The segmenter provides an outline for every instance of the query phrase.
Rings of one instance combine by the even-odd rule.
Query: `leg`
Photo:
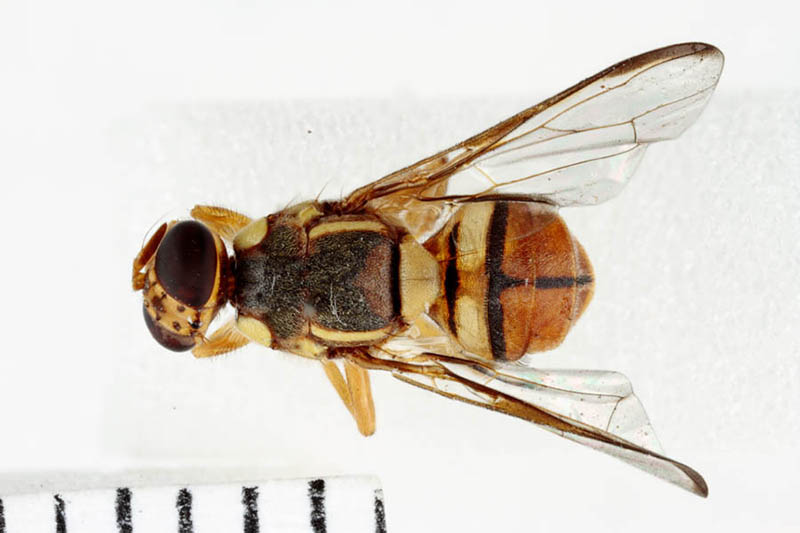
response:
[[[352,403],[349,388],[348,390],[347,382],[334,361],[327,359],[323,359],[321,362],[326,375],[336,391],[343,403],[350,413],[354,418]]]
[[[203,342],[197,345],[192,351],[193,355],[198,358],[208,357],[220,355],[235,350],[248,344],[250,340],[235,328],[235,319],[231,319],[218,329],[209,337]]]
[[[251,222],[251,219],[245,215],[221,207],[197,205],[193,208],[191,212],[192,217],[208,226],[222,237],[231,241],[237,233]]]
[[[375,429],[375,413],[368,371],[346,360],[344,362],[346,380],[334,361],[326,359],[322,362],[325,373],[342,401],[355,420],[360,432],[365,436],[373,435]]]
[[[365,436],[371,436],[375,431],[375,412],[368,371],[345,359],[344,364],[353,407],[353,414],[360,432]]]

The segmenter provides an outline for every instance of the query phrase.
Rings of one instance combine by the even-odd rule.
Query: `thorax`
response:
[[[401,243],[405,236],[395,227],[373,214],[341,215],[326,213],[323,204],[306,203],[254,222],[237,235],[234,244],[235,255],[233,303],[239,314],[240,326],[253,329],[273,347],[313,356],[331,347],[369,345],[384,339],[403,325],[399,275]]]

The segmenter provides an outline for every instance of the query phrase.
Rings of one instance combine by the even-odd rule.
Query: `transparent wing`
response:
[[[606,453],[701,496],[707,496],[707,486],[701,475],[689,467],[666,457],[640,401],[635,395],[628,379],[620,373],[604,371],[541,369],[529,367],[526,358],[512,364],[481,359],[465,351],[430,318],[424,314],[401,335],[391,338],[370,350],[368,358],[357,363],[372,368],[392,371],[396,378],[446,397],[525,419],[559,435]]]
[[[387,209],[408,209],[410,199],[429,202],[460,201],[484,197],[518,195],[547,200],[560,206],[597,204],[615,196],[633,174],[649,143],[677,137],[695,121],[707,103],[719,79],[723,65],[723,54],[713,46],[700,43],[686,43],[655,50],[619,63],[465,141],[355,191],[342,202],[345,209],[358,209],[373,201],[372,207]]]
[[[495,366],[491,368],[475,364],[469,365],[447,361],[439,363],[452,374],[493,389],[556,414],[615,435],[637,445],[659,453],[663,451],[642,405],[633,392],[631,384],[625,376],[617,372],[582,370],[543,370],[516,365]]]
[[[525,419],[561,436],[596,449],[701,496],[707,496],[708,488],[702,476],[690,467],[664,456],[644,409],[624,376],[613,372],[565,370],[539,370],[517,365],[490,365],[433,356],[433,363],[419,371],[412,366],[392,370],[398,379],[446,397]]]

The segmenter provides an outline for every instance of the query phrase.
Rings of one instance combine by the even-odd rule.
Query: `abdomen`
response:
[[[582,247],[571,235],[564,222],[550,205],[532,202],[477,202],[464,205],[437,234],[425,243],[425,247],[440,263],[442,291],[430,311],[431,316],[470,353],[487,359],[516,360],[528,353],[551,349],[559,345],[590,301],[594,284],[592,268]]]

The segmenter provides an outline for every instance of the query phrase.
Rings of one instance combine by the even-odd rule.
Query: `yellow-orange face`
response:
[[[135,289],[142,289],[144,298],[143,309],[145,322],[152,336],[163,346],[174,351],[184,351],[193,348],[207,330],[210,323],[227,299],[227,290],[229,275],[227,251],[221,239],[203,224],[193,220],[188,220],[162,225],[141,251],[134,261],[133,285]]]

